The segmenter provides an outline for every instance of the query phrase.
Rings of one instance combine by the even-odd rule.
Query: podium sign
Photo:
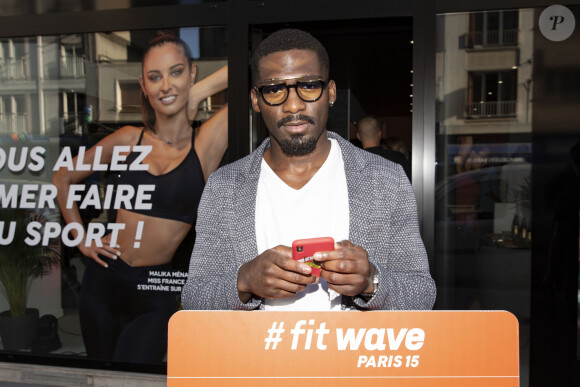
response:
[[[517,319],[511,313],[500,311],[436,311],[414,312],[400,311],[346,312],[180,311],[171,318],[169,325],[168,386],[305,386],[327,384],[335,386],[519,386],[519,351]]]

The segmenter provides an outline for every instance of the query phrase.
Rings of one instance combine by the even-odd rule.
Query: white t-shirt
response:
[[[298,190],[292,188],[280,179],[263,159],[261,165],[261,171],[257,190],[255,219],[258,254],[277,245],[291,246],[293,241],[299,239],[331,236],[336,241],[348,239],[349,233],[349,210],[347,184],[341,150],[336,140],[331,139],[331,149],[325,162],[308,183]],[[291,298],[283,299],[266,300],[263,307],[267,310],[339,310],[341,306],[341,296],[329,289],[325,280],[321,279],[318,284],[308,285],[307,289]]]

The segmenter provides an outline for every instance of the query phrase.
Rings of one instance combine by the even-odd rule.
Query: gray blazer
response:
[[[379,278],[378,292],[367,302],[358,297],[343,297],[343,306],[347,308],[396,310],[423,310],[433,308],[436,292],[434,282],[430,275],[426,252],[419,232],[415,196],[407,178],[400,166],[381,157],[357,148],[333,132],[327,132],[329,137],[337,140],[341,148],[346,174],[350,208],[349,238],[351,242],[366,249],[371,263],[376,267]],[[191,259],[188,279],[182,293],[182,301],[184,309],[203,310],[252,310],[260,307],[262,300],[254,297],[244,305],[239,299],[237,288],[237,274],[241,265],[258,255],[255,231],[255,202],[263,152],[271,144],[268,137],[251,155],[218,169],[208,180],[199,205],[196,229],[196,240]]]

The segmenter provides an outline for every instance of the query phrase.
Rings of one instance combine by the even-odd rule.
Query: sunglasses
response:
[[[294,88],[299,98],[306,102],[316,102],[322,95],[323,91],[327,84],[327,82],[320,79],[308,80],[301,79],[303,80],[297,80],[295,84],[287,85],[286,83],[282,82],[274,84],[268,84],[255,87],[261,96],[265,103],[271,106],[277,106],[283,104],[288,98],[290,89]]]

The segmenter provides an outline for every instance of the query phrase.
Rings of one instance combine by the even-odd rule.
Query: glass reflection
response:
[[[0,176],[0,200],[3,210],[19,207],[34,220],[42,224],[61,224],[59,208],[41,204],[34,193],[25,200],[24,190],[50,186],[56,161],[63,149],[68,148],[74,157],[80,149],[87,149],[109,134],[126,125],[141,127],[140,84],[142,50],[157,31],[118,31],[94,33],[0,39]],[[0,351],[14,350],[35,355],[53,354],[75,358],[86,356],[80,331],[77,307],[81,281],[88,258],[82,256],[76,248],[65,246],[57,235],[52,236],[48,248],[59,257],[58,264],[46,267],[41,278],[31,277],[27,308],[38,309],[33,341],[21,347],[8,347],[0,342]],[[187,28],[175,30],[193,50],[197,68],[197,81],[204,78],[226,65],[226,28]],[[212,116],[227,101],[227,91],[222,91],[207,98],[201,104],[192,127],[197,127]],[[80,211],[83,223],[106,224],[115,220],[114,210],[91,205]],[[92,175],[82,183],[99,187],[99,198],[102,202],[108,186],[114,186],[116,177],[114,173],[100,172]],[[24,241],[19,240],[7,244],[8,225],[3,211],[0,224],[1,255]],[[9,307],[7,293],[10,289],[0,280],[0,319]],[[174,260],[188,259],[195,235],[191,233]],[[41,157],[32,156],[35,148],[41,150]],[[42,168],[35,168],[41,159]]]
[[[437,114],[435,219],[436,265],[439,309],[474,309],[507,310],[515,314],[520,322],[522,367],[527,367],[529,335],[531,286],[532,202],[531,170],[532,160],[532,107],[533,31],[533,10],[510,10],[459,14],[439,15],[437,21],[438,40],[436,76]]]

